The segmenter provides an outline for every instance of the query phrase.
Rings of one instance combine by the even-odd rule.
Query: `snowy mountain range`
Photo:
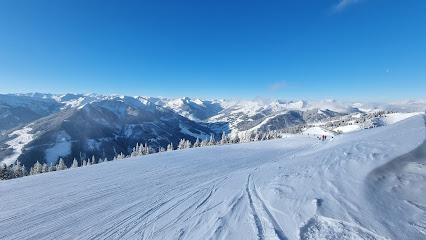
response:
[[[304,124],[311,124],[335,117],[358,113],[367,113],[383,110],[393,110],[406,112],[423,111],[426,107],[426,101],[410,101],[386,104],[362,103],[345,103],[333,100],[313,101],[287,101],[263,99],[256,99],[251,101],[239,100],[211,100],[191,99],[186,97],[174,99],[170,98],[154,97],[87,94],[53,94],[32,93],[28,94],[12,94],[0,95],[0,160],[8,164],[12,163],[17,159],[29,166],[37,161],[50,163],[57,161],[59,157],[64,157],[65,163],[70,166],[73,158],[96,156],[111,158],[121,152],[128,154],[136,143],[147,143],[154,148],[164,147],[171,142],[176,146],[180,139],[184,138],[194,142],[197,137],[204,139],[212,135],[218,137],[224,132],[231,135],[288,128]]]
[[[424,192],[426,180],[426,115],[417,115],[387,126],[343,134],[321,141],[309,135],[289,134],[280,139],[245,143],[219,145],[164,152],[77,168],[34,175],[0,182],[0,202],[4,205],[0,210],[0,239],[274,239],[305,240],[328,239],[426,239],[426,201]]]

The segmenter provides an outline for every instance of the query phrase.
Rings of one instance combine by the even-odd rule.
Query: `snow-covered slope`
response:
[[[111,162],[80,168],[26,177],[0,182],[0,239],[7,239],[250,239],[424,239],[426,230],[426,199],[424,195],[426,179],[425,141],[426,133],[424,116],[418,115],[391,125],[337,136],[324,142],[302,135],[276,140],[182,150]],[[395,159],[403,166],[381,169]],[[415,153],[398,157],[411,151]]]

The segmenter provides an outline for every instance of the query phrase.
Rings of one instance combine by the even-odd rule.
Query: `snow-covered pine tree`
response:
[[[104,162],[108,162],[107,156],[106,158],[105,156]]]
[[[155,149],[149,146],[147,147],[148,151],[148,154],[151,154],[156,153]]]
[[[137,143],[137,156],[141,156],[144,155],[143,146],[143,144],[140,144],[139,147]]]
[[[30,175],[34,175],[42,173],[42,165],[38,162],[40,161],[37,161],[32,168],[32,172],[31,170]]]
[[[133,149],[130,155],[132,156],[130,157],[134,157],[137,156],[136,148],[134,146]]]
[[[42,173],[45,173],[49,171],[49,169],[46,163],[45,162],[42,166]]]
[[[145,144],[144,151],[143,149],[144,154],[148,154],[152,153],[150,150],[150,148],[146,142]]]
[[[96,164],[96,160],[94,155],[92,155],[92,159],[91,163],[92,165]]]
[[[78,162],[75,157],[73,160],[73,162],[70,168],[77,168],[78,166]]]
[[[99,159],[98,163],[102,163],[103,162],[102,158],[99,158]]]
[[[177,149],[181,150],[184,149],[185,149],[185,139],[180,139]]]
[[[254,136],[253,141],[258,141],[260,138],[259,133],[256,133]]]
[[[91,162],[90,158],[88,158],[87,161],[87,166],[92,165]]]
[[[125,156],[122,152],[117,156],[117,160],[121,160],[125,158]]]
[[[220,144],[223,144],[221,145],[226,144],[228,143],[228,141],[225,133],[223,130],[222,138],[220,142]]]
[[[88,165],[87,164],[87,163],[85,159],[83,161],[83,166],[82,164],[83,167]]]
[[[199,139],[198,136],[193,146],[194,148],[202,146],[201,145],[201,144]]]
[[[239,143],[240,141],[240,137],[239,139],[238,133],[236,134],[235,135],[232,140],[232,143]]]
[[[174,149],[173,145],[171,142],[167,147],[167,151],[173,151]]]
[[[48,170],[50,172],[56,171],[56,168],[53,164],[53,162],[51,162]]]
[[[22,171],[21,164],[19,160],[15,160],[17,161],[13,164],[12,169],[14,179],[15,178],[22,177],[23,175],[22,176]]]
[[[167,150],[163,147],[159,147],[159,152],[165,152]]]
[[[187,149],[192,147],[192,145],[190,141],[188,140],[186,140],[185,143],[185,148]]]
[[[9,179],[9,175],[8,166],[4,163],[0,165],[0,180],[7,180]]]
[[[212,136],[211,134],[210,139],[208,143],[208,146],[211,146],[216,145],[216,141],[213,135]]]
[[[27,171],[25,165],[22,165],[21,169],[22,175],[23,176],[27,176]]]
[[[206,139],[201,141],[200,146],[201,147],[202,147],[208,146],[208,140],[206,136]]]
[[[56,169],[57,171],[61,170],[65,170],[67,167],[64,162],[63,158],[60,158],[58,164],[56,165]]]

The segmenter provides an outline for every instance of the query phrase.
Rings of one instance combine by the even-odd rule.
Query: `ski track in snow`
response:
[[[405,157],[403,168],[384,168],[406,154],[415,153],[426,137],[424,116],[415,116],[389,126],[345,134],[323,142],[300,135],[278,140],[181,150],[116,161],[58,172],[48,173],[0,182],[0,229],[0,239],[280,239],[423,239],[426,235],[426,201],[424,197],[425,183],[424,161],[412,158],[407,162]],[[380,184],[371,184],[372,180],[380,179],[385,178]],[[393,170],[382,172],[382,168]],[[403,188],[394,185],[410,187]]]

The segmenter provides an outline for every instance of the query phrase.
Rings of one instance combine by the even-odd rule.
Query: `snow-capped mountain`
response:
[[[28,94],[14,94],[0,95],[0,160],[9,164],[18,159],[22,162],[31,165],[38,160],[42,162],[55,162],[61,155],[69,166],[73,157],[80,158],[80,151],[83,156],[111,157],[121,152],[128,154],[136,143],[147,143],[153,147],[164,147],[171,142],[176,146],[181,137],[193,141],[198,137],[204,139],[212,134],[218,137],[223,132],[232,135],[288,128],[303,124],[312,124],[332,118],[358,113],[367,113],[381,110],[418,111],[426,108],[426,101],[413,101],[385,104],[363,103],[345,103],[333,100],[311,101],[286,101],[265,99],[245,100],[210,100],[192,99],[185,97],[176,99],[156,97],[85,94],[53,94],[32,93]]]
[[[60,111],[61,104],[56,101],[52,99],[36,97],[27,96],[23,95],[0,95],[0,133],[12,128],[20,126],[35,120],[49,115]]]
[[[81,152],[85,158],[94,155],[98,157],[106,157],[111,158],[121,152],[127,154],[136,143],[146,143],[154,148],[165,146],[171,142],[176,146],[181,137],[195,142],[196,137],[204,138],[216,133],[208,128],[181,116],[169,110],[155,105],[149,102],[143,102],[136,98],[120,96],[110,96],[103,98],[95,98],[89,95],[90,101],[84,101],[71,107],[65,107],[62,111],[43,117],[28,124],[21,128],[11,130],[0,136],[0,157],[7,163],[11,163],[17,158],[26,165],[33,165],[36,161],[45,162],[56,162],[59,157],[64,157],[66,163],[70,164],[74,157],[78,158]],[[80,99],[80,97],[71,100]]]

